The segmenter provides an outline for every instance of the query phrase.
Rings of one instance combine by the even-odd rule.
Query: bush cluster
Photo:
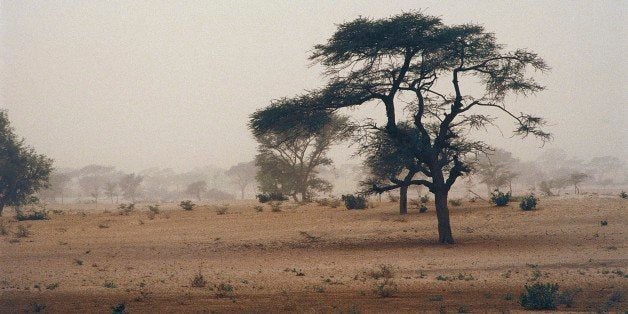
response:
[[[184,200],[186,201],[181,201],[179,205],[183,210],[189,211],[193,210],[196,205],[192,201],[188,200]]]
[[[506,206],[510,200],[511,198],[511,194],[510,192],[506,193],[499,191],[499,189],[495,189],[491,194],[491,195],[490,199],[493,204],[497,206]]]
[[[284,201],[288,200],[288,197],[279,192],[272,192],[270,193],[264,193],[256,195],[256,197],[260,203],[266,203],[272,201]]]
[[[348,194],[346,195],[342,195],[342,200],[344,201],[346,208],[350,210],[357,209],[363,209],[367,208],[367,200],[363,196]]]
[[[20,221],[33,220],[44,220],[48,219],[48,216],[46,210],[41,209],[43,210],[34,210],[27,212],[22,211],[24,210],[17,210],[16,213],[16,220]]]
[[[551,310],[556,308],[556,302],[558,295],[558,291],[559,287],[558,284],[550,284],[534,283],[532,286],[525,285],[525,291],[521,294],[520,298],[520,302],[523,307],[528,310]]]

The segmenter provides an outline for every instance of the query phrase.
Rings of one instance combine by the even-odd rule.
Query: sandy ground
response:
[[[422,214],[414,211],[403,217],[398,215],[394,203],[375,203],[375,208],[355,211],[311,205],[300,206],[284,204],[281,212],[272,212],[266,205],[263,212],[254,211],[254,202],[232,202],[226,214],[219,215],[211,205],[184,212],[175,205],[162,205],[162,212],[151,219],[144,205],[129,215],[120,215],[113,205],[54,205],[49,208],[65,209],[62,213],[52,214],[49,220],[16,222],[7,212],[2,219],[8,234],[0,236],[0,312],[32,312],[44,306],[44,312],[110,313],[113,306],[122,303],[129,313],[260,312],[332,312],[336,313],[377,312],[452,312],[520,311],[519,296],[525,285],[535,282],[559,283],[561,291],[576,291],[572,307],[559,306],[559,310],[572,311],[624,310],[628,256],[626,231],[628,200],[589,196],[569,199],[542,199],[537,211],[522,212],[515,203],[500,209],[481,201],[451,207],[454,236],[458,244],[444,246],[436,243],[436,221],[433,208]],[[377,278],[381,264],[392,270],[392,279]],[[192,279],[200,273],[207,282],[206,287],[192,287]],[[382,297],[376,290],[383,283],[394,292],[391,297]],[[28,237],[16,237],[18,225],[28,226]],[[233,292],[220,288],[233,287]]]

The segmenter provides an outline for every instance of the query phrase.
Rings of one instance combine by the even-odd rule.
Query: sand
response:
[[[120,215],[114,205],[49,205],[49,209],[63,209],[62,213],[51,213],[49,220],[16,222],[9,211],[1,218],[9,233],[0,237],[0,313],[34,311],[39,307],[50,313],[109,313],[114,305],[123,304],[129,313],[280,312],[334,312],[338,313],[409,312],[520,311],[519,296],[527,283],[559,283],[560,291],[575,293],[571,307],[560,305],[558,310],[575,311],[622,310],[627,284],[627,200],[588,196],[577,198],[542,198],[538,210],[523,212],[516,202],[500,209],[482,201],[450,207],[456,245],[437,244],[436,221],[432,203],[429,212],[420,214],[414,209],[409,215],[399,216],[394,203],[374,203],[375,207],[358,211],[312,205],[284,204],[281,212],[274,212],[266,205],[263,212],[257,212],[253,201],[232,202],[226,214],[218,215],[213,206],[200,206],[192,211],[183,211],[175,205],[162,205],[162,212],[151,219],[145,205],[137,205],[138,210],[128,215]],[[14,235],[18,225],[28,226],[30,236],[19,238]],[[206,282],[205,287],[194,287],[191,280],[200,273]],[[382,266],[393,271],[390,278],[377,278]],[[393,295],[383,297],[387,290]]]

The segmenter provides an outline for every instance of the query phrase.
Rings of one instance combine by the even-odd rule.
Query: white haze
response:
[[[1,1],[1,55],[0,108],[8,109],[10,119],[17,133],[40,152],[54,158],[58,167],[78,167],[93,163],[111,165],[126,171],[135,171],[155,166],[183,170],[210,164],[225,167],[254,158],[256,145],[246,126],[249,115],[272,100],[322,86],[325,80],[318,66],[311,66],[307,58],[313,46],[329,38],[337,24],[362,16],[378,18],[413,10],[439,16],[448,24],[474,22],[482,24],[510,48],[528,48],[540,54],[553,69],[538,79],[548,88],[537,96],[510,100],[515,112],[524,111],[541,115],[550,121],[555,140],[542,149],[559,147],[580,158],[613,154],[623,160],[627,158],[626,63],[625,1],[226,1]],[[494,131],[483,135],[490,144],[507,149],[522,160],[533,159],[541,153],[540,143],[532,139],[510,138],[511,122],[499,123],[505,137]],[[351,149],[334,149],[334,159],[339,163],[350,162]]]

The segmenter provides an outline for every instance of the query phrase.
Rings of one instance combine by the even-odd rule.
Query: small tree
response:
[[[19,206],[34,201],[33,194],[40,190],[49,186],[49,177],[52,171],[52,159],[41,154],[37,154],[33,148],[25,145],[23,139],[18,139],[10,125],[6,111],[0,109],[0,217],[5,206]]]
[[[116,198],[116,202],[117,202],[118,192],[118,184],[114,182],[107,182],[104,187],[105,193],[106,196],[110,198],[112,204],[113,202],[114,204],[114,197]]]
[[[191,183],[187,186],[186,191],[186,193],[189,195],[195,196],[199,202],[201,201],[201,197],[203,193],[207,192],[207,183],[204,181],[198,181]]]
[[[245,195],[245,191],[248,186],[255,181],[255,176],[257,170],[255,166],[255,160],[250,162],[243,162],[231,167],[225,174],[231,178],[233,183],[237,185],[240,189],[241,194],[241,198],[244,199]]]
[[[98,203],[98,199],[105,185],[106,180],[103,176],[97,175],[91,175],[85,176],[80,178],[78,182],[80,187],[85,193],[93,198],[96,203]]]
[[[141,183],[143,181],[143,177],[133,173],[123,176],[120,180],[118,184],[123,194],[126,199],[130,199],[135,204],[135,196],[136,196]]]
[[[569,177],[565,180],[574,186],[574,193],[579,195],[580,191],[578,184],[579,184],[586,180],[589,176],[585,173],[579,172],[574,172],[569,175]]]
[[[66,174],[53,172],[50,177],[50,182],[49,188],[54,194],[54,196],[60,196],[62,205],[64,202],[65,191],[66,191],[71,180],[70,176]]]
[[[296,200],[299,193],[302,201],[309,201],[312,195],[317,192],[331,191],[332,187],[330,183],[317,175],[320,167],[333,164],[331,160],[327,157],[327,153],[333,144],[338,143],[350,137],[353,130],[346,117],[334,115],[319,114],[306,116],[298,116],[290,115],[291,109],[303,105],[307,106],[315,104],[318,100],[310,94],[291,99],[282,99],[274,102],[267,108],[257,111],[252,115],[250,125],[254,135],[260,144],[256,158],[256,164],[258,168],[257,178],[260,190],[266,193],[274,193],[279,192],[286,195],[290,195]]]

